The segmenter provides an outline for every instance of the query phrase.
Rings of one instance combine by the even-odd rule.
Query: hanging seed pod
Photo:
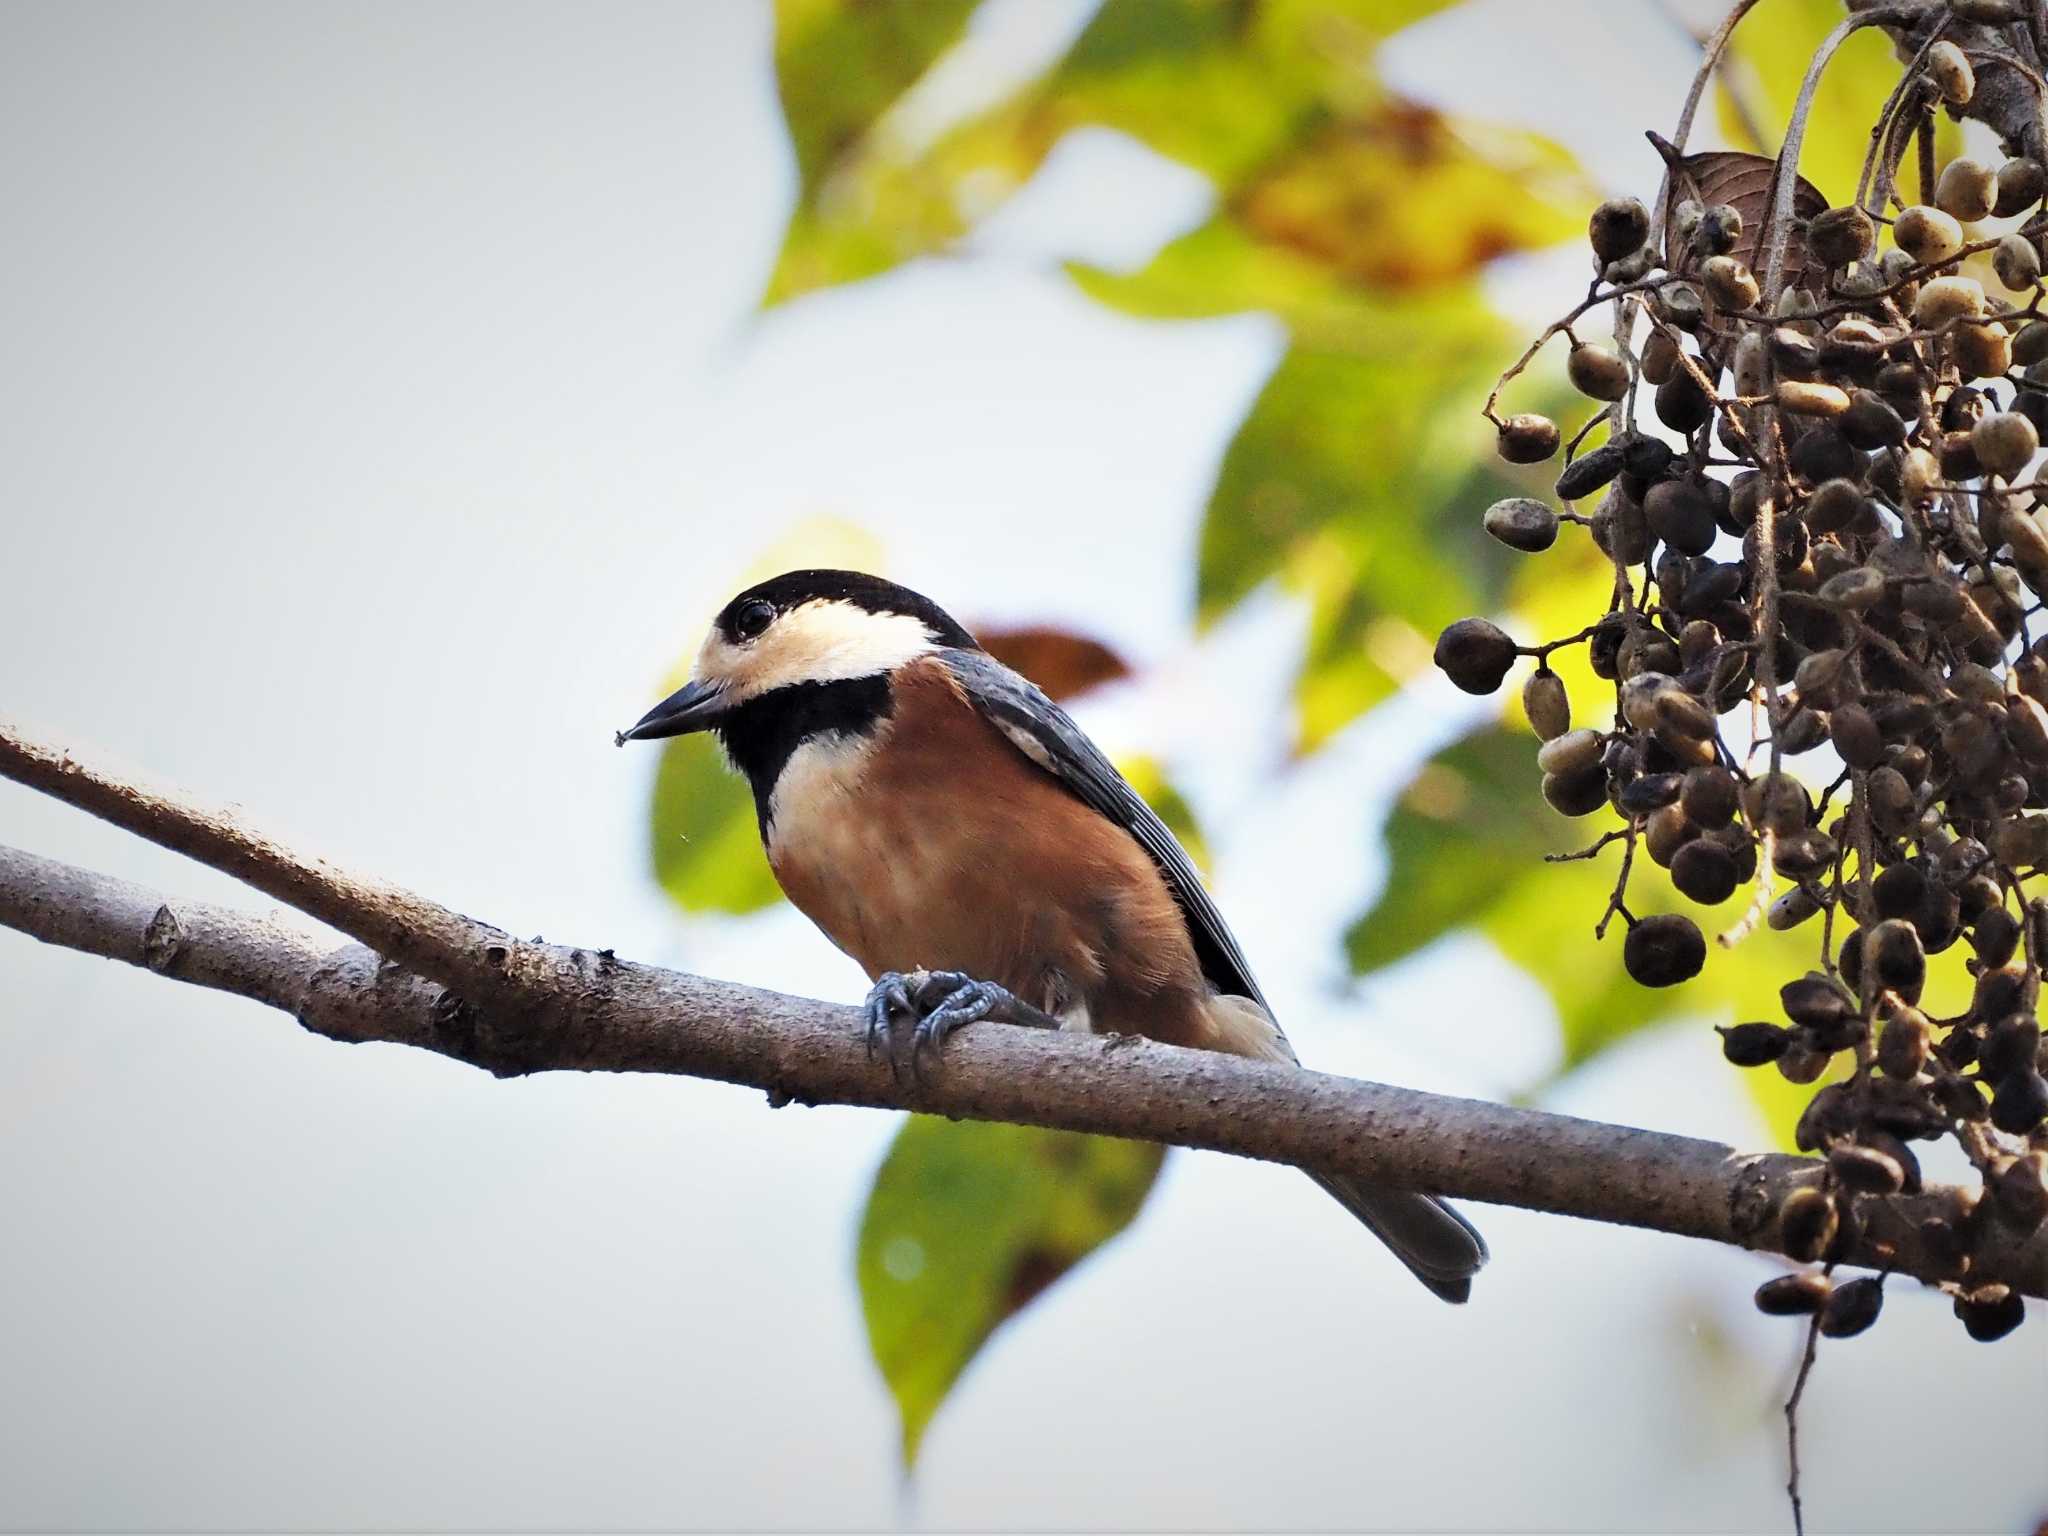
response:
[[[1828,383],[1787,380],[1777,384],[1775,394],[1776,402],[1781,409],[1796,415],[1830,418],[1842,416],[1849,408],[1850,400],[1846,391]]]
[[[1642,248],[1648,236],[1649,216],[1643,202],[1633,197],[1609,199],[1596,207],[1589,221],[1589,240],[1595,255],[1603,265],[1630,255]]]
[[[1840,1185],[1857,1193],[1887,1195],[1899,1192],[1905,1184],[1904,1172],[1897,1160],[1884,1151],[1861,1145],[1845,1143],[1833,1147],[1827,1158],[1829,1169]]]
[[[1900,1005],[1893,1008],[1878,1036],[1876,1054],[1879,1068],[1886,1076],[1898,1081],[1911,1082],[1926,1068],[1932,1042],[1932,1030],[1924,1015],[1910,1006]]]
[[[2039,202],[2048,191],[2048,174],[2038,162],[2028,157],[2016,157],[2006,161],[1998,172],[1996,197],[1993,210],[1994,217],[2009,218],[2022,213]]]
[[[2002,238],[1993,253],[1993,269],[2000,281],[2008,290],[2025,291],[2037,286],[2041,275],[2041,261],[2038,247],[2030,240],[2016,233]]]
[[[1691,919],[1675,914],[1660,914],[1639,920],[1629,930],[1624,943],[1624,964],[1630,976],[1641,986],[1664,987],[1679,984],[1698,974],[1705,961],[1705,941],[1698,927]]]
[[[1788,1256],[1802,1262],[1817,1261],[1836,1236],[1838,1218],[1833,1204],[1825,1192],[1811,1186],[1802,1186],[1791,1191],[1779,1206],[1780,1247]]]
[[[1870,966],[1877,986],[1895,992],[1909,1003],[1917,1002],[1925,979],[1925,951],[1917,931],[1909,922],[1888,919],[1869,931]]]
[[[1953,42],[1944,40],[1934,44],[1928,51],[1925,66],[1928,78],[1932,80],[1944,100],[1957,107],[1967,105],[1974,95],[1975,83],[1973,68],[1962,49]]]
[[[1591,494],[1612,482],[1623,471],[1625,454],[1622,442],[1611,441],[1571,462],[1559,475],[1555,488],[1560,500],[1574,501]]]
[[[1881,395],[1869,390],[1860,389],[1851,392],[1849,404],[1839,423],[1845,435],[1855,447],[1865,451],[1900,446],[1906,439],[1906,427],[1902,417]]]
[[[1688,434],[1706,424],[1713,414],[1711,402],[1688,372],[1679,371],[1657,388],[1654,395],[1654,409],[1659,420],[1674,431]]]
[[[1985,312],[1985,298],[1981,284],[1975,278],[1953,275],[1933,279],[1922,286],[1913,306],[1915,324],[1925,329],[1937,329],[1953,321],[1981,318]]]
[[[2039,437],[2033,423],[2023,416],[2008,411],[1983,416],[1971,430],[1972,446],[1981,465],[1989,472],[2011,478],[2018,476],[2032,460],[2039,447]]]
[[[1985,1078],[2002,1079],[2015,1073],[2032,1070],[2038,1058],[2042,1036],[2039,1023],[2031,1014],[2015,1013],[2000,1020],[1986,1032],[1976,1060],[1979,1070]]]
[[[1788,1018],[1801,1026],[1824,1033],[1837,1030],[1843,1022],[1855,1016],[1856,1011],[1852,999],[1827,976],[1815,972],[1785,984],[1780,990],[1780,999]]]
[[[1674,886],[1689,899],[1704,905],[1717,905],[1726,901],[1733,895],[1739,884],[1738,867],[1733,853],[1720,842],[1701,838],[1693,841],[1680,848],[1672,859],[1669,867]]]
[[[1551,547],[1557,538],[1559,523],[1556,513],[1542,502],[1529,498],[1518,497],[1501,500],[1490,506],[1484,516],[1484,528],[1490,536],[1509,547],[1528,553],[1538,553]]]
[[[1916,205],[1902,211],[1893,225],[1893,234],[1898,247],[1920,265],[1939,265],[1956,258],[1964,242],[1960,226],[1955,218],[1936,207]]]
[[[1869,711],[1860,704],[1846,704],[1834,708],[1830,715],[1830,737],[1838,755],[1852,768],[1874,768],[1881,763],[1884,751],[1884,742]]]
[[[1681,330],[1692,332],[1698,329],[1704,318],[1704,311],[1700,295],[1690,283],[1680,281],[1668,284],[1655,295],[1655,307],[1667,322]]]
[[[1965,224],[1989,217],[1995,203],[1997,186],[1995,171],[1969,156],[1953,159],[1942,171],[1937,182],[1935,201],[1939,208]]]
[[[1829,1338],[1848,1338],[1862,1333],[1875,1323],[1881,1311],[1883,1296],[1882,1281],[1868,1276],[1853,1279],[1836,1288],[1821,1310],[1820,1333]]]
[[[1473,618],[1457,621],[1443,630],[1433,651],[1435,664],[1463,692],[1485,695],[1497,690],[1518,654],[1512,639],[1496,626],[1483,619]]]
[[[1973,925],[1972,944],[1980,962],[1988,968],[2003,968],[2016,950],[2020,933],[2020,924],[2004,906],[1992,906],[1977,916]]]
[[[2017,1136],[2028,1135],[2048,1120],[2048,1081],[2037,1071],[2030,1069],[2005,1075],[1994,1091],[1990,1106],[1990,1122],[1998,1129]]]
[[[1680,802],[1688,818],[1699,826],[1710,830],[1729,825],[1737,812],[1739,795],[1735,779],[1728,770],[1716,764],[1697,766],[1687,771],[1681,791]]]
[[[1807,250],[1829,268],[1840,268],[1869,257],[1875,248],[1874,227],[1868,215],[1859,207],[1851,205],[1831,208],[1818,215],[1809,223],[1807,231]]]
[[[1956,1298],[1953,1309],[1971,1338],[1979,1342],[1994,1342],[2010,1334],[2025,1321],[2025,1307],[2021,1296],[2003,1284],[1994,1284],[1979,1288]]]
[[[1537,765],[1547,775],[1575,775],[1600,766],[1604,741],[1599,733],[1590,729],[1579,728],[1545,742],[1537,751]]]
[[[1767,1022],[1753,1022],[1727,1026],[1717,1026],[1717,1032],[1721,1036],[1724,1056],[1730,1063],[1739,1067],[1750,1068],[1769,1064],[1782,1055],[1794,1038],[1792,1031]]]
[[[1740,241],[1743,225],[1741,214],[1733,205],[1717,204],[1704,209],[1693,239],[1694,246],[1711,256],[1722,255],[1733,250]]]
[[[1744,312],[1754,310],[1761,297],[1758,282],[1747,266],[1736,257],[1717,254],[1703,263],[1700,270],[1701,280],[1709,298],[1722,310]]]
[[[1619,400],[1627,393],[1630,377],[1628,366],[1614,350],[1597,344],[1581,343],[1571,349],[1567,361],[1567,375],[1574,388],[1591,399],[1609,402]]]
[[[1680,347],[1664,331],[1654,331],[1644,345],[1641,357],[1641,371],[1643,379],[1652,386],[1661,385],[1679,371]]]
[[[2011,338],[2003,324],[1997,322],[1975,323],[1962,322],[1957,324],[1951,334],[1951,345],[1959,369],[1966,378],[1986,379],[2002,377],[2012,367]]]
[[[1541,793],[1546,802],[1560,814],[1571,817],[1590,815],[1607,805],[1607,780],[1605,770],[1597,766],[1591,769],[1569,774],[1545,774],[1541,782]]]
[[[1766,916],[1767,925],[1775,931],[1788,931],[1811,919],[1822,910],[1821,904],[1809,890],[1802,886],[1795,886],[1776,899],[1772,904]]]
[[[2048,1220],[2048,1152],[2035,1150],[2014,1159],[1999,1170],[1991,1185],[1991,1192],[1998,1214],[2011,1226],[2023,1233],[2030,1233]]]
[[[1718,531],[1712,504],[1705,490],[1696,483],[1682,480],[1664,480],[1652,486],[1643,501],[1643,510],[1650,530],[1674,549],[1690,554],[1703,554],[1713,543]]]
[[[1768,1316],[1803,1316],[1819,1312],[1827,1303],[1834,1287],[1827,1276],[1816,1271],[1801,1271],[1778,1276],[1763,1283],[1755,1293],[1754,1302],[1759,1311]]]
[[[1565,687],[1559,676],[1547,666],[1539,666],[1525,683],[1522,698],[1524,709],[1538,736],[1546,742],[1562,736],[1570,729],[1570,705]]]
[[[1527,464],[1544,461],[1555,455],[1560,445],[1561,439],[1558,427],[1547,417],[1532,412],[1510,416],[1499,428],[1498,451],[1507,462]]]

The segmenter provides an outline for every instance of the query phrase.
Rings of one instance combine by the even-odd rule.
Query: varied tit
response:
[[[986,653],[966,630],[927,598],[865,573],[807,569],[778,576],[738,594],[718,615],[686,684],[617,738],[622,743],[710,730],[751,785],[768,860],[786,896],[868,972],[870,1039],[909,1040],[910,1063],[952,1029],[979,1019],[1125,1034],[1279,1062],[1296,1060],[1234,939],[1174,836],[1067,715],[1036,687]],[[1488,1251],[1474,1227],[1432,1196],[1317,1178],[1439,1297],[1462,1303]]]

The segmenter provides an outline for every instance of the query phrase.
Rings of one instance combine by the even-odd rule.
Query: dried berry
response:
[[[1619,401],[1627,392],[1631,378],[1627,365],[1612,349],[1595,344],[1583,343],[1572,348],[1567,358],[1567,373],[1572,385],[1582,393],[1597,401]]]
[[[1705,940],[1697,925],[1690,919],[1678,914],[1660,914],[1639,920],[1629,929],[1624,945],[1624,964],[1631,977],[1641,985],[1655,987],[1678,985],[1698,974],[1705,962]]]
[[[1883,1292],[1881,1279],[1866,1276],[1853,1279],[1835,1288],[1821,1312],[1820,1332],[1829,1338],[1848,1338],[1864,1332],[1877,1320],[1882,1306]]]
[[[1810,221],[1807,232],[1807,249],[1828,267],[1837,268],[1865,259],[1874,250],[1874,227],[1869,217],[1861,208],[1852,205],[1828,209]]]
[[[1562,736],[1570,730],[1570,706],[1565,686],[1557,674],[1546,666],[1540,666],[1525,683],[1522,698],[1525,713],[1538,736],[1547,742]]]
[[[1810,1315],[1820,1311],[1832,1293],[1833,1287],[1827,1276],[1818,1272],[1800,1271],[1775,1277],[1759,1286],[1754,1299],[1759,1312],[1772,1316],[1789,1316]]]
[[[1952,41],[1942,40],[1928,50],[1925,67],[1928,75],[1943,98],[1953,106],[1968,105],[1974,94],[1975,84],[1973,68],[1963,50]]]
[[[1996,174],[1989,166],[1969,157],[1958,157],[1943,168],[1937,182],[1935,201],[1939,208],[1965,224],[1989,217],[1996,199]]]
[[[1502,457],[1511,463],[1532,463],[1544,461],[1555,455],[1561,443],[1561,437],[1556,423],[1539,414],[1525,413],[1510,417],[1499,426],[1498,448]]]
[[[1734,1065],[1747,1068],[1765,1065],[1781,1057],[1794,1038],[1791,1030],[1767,1022],[1752,1022],[1728,1026],[1717,1026],[1717,1031],[1722,1037],[1724,1057]]]
[[[1589,222],[1589,239],[1595,255],[1604,264],[1627,256],[1642,248],[1648,235],[1649,215],[1643,203],[1632,197],[1605,200],[1594,211]]]
[[[2025,1321],[2025,1307],[2021,1296],[2001,1283],[1979,1288],[1956,1298],[1954,1305],[1955,1314],[1963,1323],[1970,1337],[1979,1342],[1994,1342],[2010,1334]]]
[[[1937,208],[1915,205],[1902,211],[1893,225],[1894,238],[1901,249],[1922,265],[1938,265],[1953,259],[1959,252],[1964,242],[1960,226],[1955,218]]]
[[[1781,1203],[1778,1214],[1780,1246],[1785,1254],[1801,1262],[1818,1261],[1836,1237],[1838,1217],[1833,1201],[1821,1189],[1806,1185],[1793,1189]]]
[[[1472,694],[1489,694],[1497,690],[1516,658],[1517,650],[1512,639],[1490,621],[1474,618],[1456,621],[1442,632],[1434,651],[1434,662],[1457,687]]]
[[[1528,553],[1537,553],[1550,548],[1557,538],[1559,523],[1556,513],[1544,503],[1530,498],[1517,497],[1495,502],[1484,515],[1484,527],[1489,535],[1509,547]]]
[[[1992,1096],[1990,1110],[1991,1123],[1998,1129],[2014,1135],[2028,1135],[2048,1120],[2048,1081],[2037,1071],[2030,1069],[2008,1074],[1999,1083]]]
[[[1867,1146],[1845,1143],[1832,1148],[1828,1156],[1828,1165],[1832,1174],[1843,1187],[1859,1193],[1890,1194],[1898,1192],[1905,1183],[1903,1170],[1897,1161],[1887,1153]]]

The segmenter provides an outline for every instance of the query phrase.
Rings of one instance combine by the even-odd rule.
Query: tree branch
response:
[[[0,720],[0,772],[226,871],[367,943],[333,946],[281,919],[183,901],[25,852],[0,848],[0,923],[34,937],[266,1003],[335,1041],[386,1041],[428,1049],[505,1075],[542,1070],[648,1071],[695,1076],[764,1088],[773,1100],[890,1107],[1080,1130],[1227,1152],[1395,1185],[1777,1251],[1776,1211],[1791,1188],[1819,1179],[1820,1165],[1809,1158],[1743,1154],[1710,1142],[1402,1089],[1126,1037],[1099,1038],[987,1027],[955,1035],[921,1084],[901,1083],[865,1049],[860,1011],[617,960],[610,952],[518,940],[415,895],[293,852],[227,814],[127,779]],[[1942,1273],[1917,1236],[1922,1218],[1952,1213],[1957,1191],[1933,1186],[1920,1196],[1866,1201],[1867,1222],[1850,1262],[1931,1279]],[[1984,1251],[1977,1275],[2048,1296],[2048,1229],[2026,1242],[2007,1237]]]

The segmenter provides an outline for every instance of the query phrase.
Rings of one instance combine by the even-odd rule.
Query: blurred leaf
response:
[[[1007,628],[974,628],[975,639],[995,658],[1032,681],[1056,701],[1064,701],[1093,688],[1129,676],[1131,669],[1121,656],[1101,642],[1051,626],[1024,626]]]
[[[1391,867],[1382,894],[1346,935],[1353,970],[1365,974],[1406,957],[1453,929],[1473,928],[1544,986],[1556,1010],[1561,1033],[1561,1071],[1569,1071],[1645,1027],[1682,1016],[1712,1023],[1779,1016],[1777,994],[1782,983],[1818,963],[1820,932],[1818,921],[1787,934],[1760,927],[1732,949],[1721,948],[1712,937],[1737,922],[1753,892],[1747,887],[1721,906],[1704,909],[1677,894],[1664,871],[1637,853],[1627,901],[1635,915],[1680,911],[1697,921],[1710,940],[1707,964],[1701,975],[1678,987],[1651,990],[1632,982],[1621,965],[1623,924],[1617,917],[1603,942],[1592,937],[1620,868],[1619,842],[1592,860],[1546,865],[1540,854],[1584,846],[1614,823],[1610,816],[1567,821],[1540,799],[1533,734],[1489,724],[1434,757],[1403,796],[1386,828]],[[1703,1046],[1720,1063],[1717,1041],[1708,1031]]]
[[[1734,31],[1725,66],[1735,74],[1740,98],[1762,121],[1748,124],[1726,85],[1716,85],[1720,124],[1731,145],[1775,156],[1810,60],[1824,38],[1844,18],[1843,0],[1763,0]],[[1901,66],[1887,37],[1877,28],[1867,28],[1848,38],[1829,65],[1816,92],[1798,168],[1833,204],[1852,199],[1877,115],[1901,75]],[[1936,145],[1943,161],[1961,151],[1960,126],[1940,117]]]
[[[905,1122],[875,1178],[859,1232],[857,1269],[872,1354],[899,1407],[904,1466],[912,1466],[930,1419],[967,1365],[992,1332],[1134,1219],[1156,1177],[1165,1150],[1159,1146],[1028,1127],[912,1116]]]
[[[864,137],[884,113],[960,37],[977,0],[776,0],[775,70],[782,107],[798,165],[802,202],[809,203],[841,158],[860,152]]]
[[[773,905],[781,895],[760,844],[752,795],[746,781],[729,769],[715,740],[707,735],[692,735],[665,742],[657,772],[650,821],[652,859],[657,880],[685,912],[742,914]]]
[[[919,145],[872,132],[848,141],[849,125],[873,126],[884,79],[911,83],[916,48],[898,47],[887,73],[870,71],[848,107],[799,112],[791,121],[805,183],[764,302],[772,304],[824,286],[872,277],[904,261],[945,249],[1027,182],[1056,143],[1074,127],[1094,126],[1123,132],[1231,187],[1325,121],[1379,96],[1371,71],[1372,50],[1388,35],[1446,6],[1451,0],[1105,0],[1061,61],[1044,76]],[[795,67],[782,72],[785,103],[834,88],[827,52],[805,46]],[[918,31],[920,44],[939,35],[937,21]]]
[[[1313,746],[1386,695],[1426,660],[1437,630],[1490,600],[1502,566],[1480,531],[1479,513],[1504,487],[1488,467],[1472,468],[1487,436],[1476,411],[1499,355],[1501,324],[1468,293],[1388,307],[1367,352],[1294,349],[1281,360],[1226,452],[1203,520],[1197,574],[1198,614],[1210,622],[1270,577],[1279,576],[1312,600],[1311,637],[1298,693],[1303,744]]]
[[[1498,256],[1561,241],[1584,226],[1540,193],[1543,181],[1563,185],[1575,164],[1566,151],[1529,134],[1490,129],[1484,152],[1477,151],[1451,122],[1429,108],[1388,100],[1357,116],[1325,127],[1233,197],[1231,211],[1259,241],[1296,251],[1346,282],[1379,290],[1406,290],[1462,280]]]
[[[1163,765],[1150,756],[1138,754],[1120,757],[1115,764],[1119,771],[1174,835],[1205,877],[1211,870],[1211,856],[1207,841],[1190,805],[1178,789],[1166,776]]]

